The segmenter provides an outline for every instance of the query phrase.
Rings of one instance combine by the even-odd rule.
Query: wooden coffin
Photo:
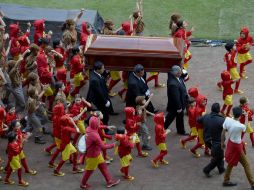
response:
[[[87,49],[85,56],[87,61],[86,63],[88,68],[92,68],[94,62],[98,60],[103,62],[106,69],[112,70],[125,71],[133,70],[134,66],[137,64],[142,64],[146,71],[151,71],[168,72],[170,68],[174,65],[182,65],[183,47],[183,41],[170,38],[147,37],[121,36],[113,36],[99,35],[93,37],[91,44]]]

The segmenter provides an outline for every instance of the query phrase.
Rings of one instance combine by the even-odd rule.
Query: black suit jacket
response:
[[[105,104],[108,102],[106,101],[110,101],[108,94],[108,90],[107,88],[105,79],[102,77],[101,77],[93,71],[90,72],[89,83],[89,89],[87,95],[87,99],[88,101],[93,103],[97,108],[101,110],[102,109],[106,109]]]
[[[136,107],[136,103],[135,100],[137,96],[145,96],[145,92],[146,92],[148,88],[147,84],[140,79],[135,76],[133,72],[130,72],[128,79],[128,88],[126,96],[126,106]]]
[[[188,95],[187,92],[186,87],[182,78],[180,76],[179,80],[181,80],[181,82],[174,76],[170,73],[168,74],[167,87],[167,94],[168,98],[167,111],[175,111],[180,109],[184,110],[186,107],[188,99]]]

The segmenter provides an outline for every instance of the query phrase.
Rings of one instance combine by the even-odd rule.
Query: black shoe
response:
[[[119,115],[120,114],[116,112],[113,112],[108,114],[114,116]]]
[[[204,169],[203,172],[207,178],[208,178],[212,177],[210,173],[205,171]]]
[[[153,148],[147,145],[143,145],[142,148],[142,150],[151,151],[152,149]]]
[[[228,181],[230,182],[223,182],[223,186],[226,187],[238,186],[237,185],[237,183],[232,182]]]
[[[41,136],[36,136],[34,140],[35,143],[38,144],[44,144],[47,142],[44,140],[43,139]]]
[[[115,134],[115,132],[111,130],[109,130],[105,132],[107,135],[111,135],[111,136]]]
[[[224,168],[220,170],[219,169],[219,174],[223,174],[225,172],[225,168]]]
[[[126,120],[123,120],[122,123],[125,124],[126,124]]]
[[[254,186],[253,187],[252,185],[251,190],[254,190]]]

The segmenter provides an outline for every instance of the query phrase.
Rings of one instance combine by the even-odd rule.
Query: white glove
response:
[[[145,92],[146,97],[147,96],[150,96],[151,93],[149,89]]]
[[[106,101],[108,102],[104,105],[107,107],[111,106],[110,105],[110,101]]]

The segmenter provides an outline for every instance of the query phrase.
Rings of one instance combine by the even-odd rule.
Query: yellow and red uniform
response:
[[[62,140],[61,139],[61,130],[60,119],[65,113],[64,105],[61,103],[57,103],[53,108],[53,117],[52,119],[53,135],[55,142],[45,149],[45,151],[51,153],[51,151],[54,147],[58,147],[52,155],[50,162],[49,161],[49,166],[53,166],[56,158],[61,151],[60,147],[61,145]]]
[[[8,159],[8,163],[9,163],[12,170],[17,170],[21,168],[22,167],[21,164],[21,160],[19,155],[20,155],[22,148],[21,148],[19,143],[16,141],[15,141],[11,143],[8,143],[7,148]]]
[[[249,34],[249,29],[247,27],[243,27],[240,33],[245,35],[245,38],[240,37],[237,41],[236,45],[237,49],[237,53],[238,64],[240,64],[240,74],[242,78],[244,71],[245,73],[245,66],[251,63],[252,61],[252,57],[249,51],[249,48],[246,47],[246,45],[252,46],[253,44],[253,40],[251,36]]]
[[[126,123],[125,128],[127,132],[127,135],[130,137],[131,141],[134,137],[136,146],[138,153],[138,155],[142,157],[147,156],[147,154],[142,152],[140,142],[140,140],[137,134],[137,132],[139,129],[139,127],[137,123],[140,122],[140,118],[135,116],[135,109],[132,107],[125,107],[124,112],[125,110],[126,118]]]
[[[233,96],[234,92],[232,88],[232,84],[235,82],[232,80],[231,81],[230,73],[228,71],[224,71],[221,73],[221,77],[222,81],[221,84],[223,88],[223,96],[224,104],[222,109],[221,111],[224,115],[224,111],[225,111],[227,107],[227,110],[226,115],[229,115],[230,113],[230,111],[233,105]]]
[[[243,104],[245,105],[240,105],[240,106],[242,109],[244,113],[245,114],[242,114],[239,120],[242,124],[246,125],[246,132],[250,134],[250,138],[252,143],[253,148],[254,146],[254,133],[251,122],[252,122],[253,119],[252,118],[254,114],[254,112],[249,108],[248,104]],[[244,136],[244,132],[242,135],[242,139]],[[247,119],[247,125],[246,122],[246,117]]]
[[[207,98],[203,95],[199,94],[199,97],[197,98],[195,110],[195,115],[196,119],[201,116],[205,114],[206,110]],[[195,125],[197,129],[198,137],[198,141],[196,145],[191,149],[191,152],[197,157],[201,156],[197,153],[196,152],[197,149],[200,148],[205,145],[203,135],[203,126],[200,124],[195,120]],[[205,154],[207,154],[208,156],[209,152],[208,147],[205,146]]]
[[[84,109],[88,107],[88,105],[84,102],[83,101],[79,103],[74,103],[71,109],[70,113],[74,116],[76,116],[80,114]],[[86,112],[84,112],[78,121],[76,121],[77,126],[79,129],[81,134],[85,134],[85,126],[84,122],[86,118]]]
[[[131,142],[130,141],[129,136],[125,134],[117,134],[116,133],[115,138],[119,143],[118,148],[117,146],[117,151],[120,158],[121,168],[121,170],[120,170],[124,175],[124,177],[128,179],[133,178],[129,176],[129,167],[132,160],[131,151],[131,150],[134,146],[135,145]]]
[[[160,161],[161,163],[166,162],[163,158],[168,153],[166,143],[166,136],[167,136],[166,132],[164,128],[164,113],[162,112],[163,113],[159,113],[154,116],[155,128],[155,142],[160,152],[158,156],[153,159],[152,161],[156,166],[157,164],[157,162]]]
[[[184,54],[185,52],[184,57],[184,63],[183,67],[186,71],[187,70],[189,65],[188,62],[192,57],[192,55],[188,49],[189,49],[190,45],[190,40],[189,42],[188,37],[192,35],[192,32],[191,31],[187,31],[183,28],[179,28],[174,34],[173,37],[175,38],[179,38],[184,40],[185,43]]]

